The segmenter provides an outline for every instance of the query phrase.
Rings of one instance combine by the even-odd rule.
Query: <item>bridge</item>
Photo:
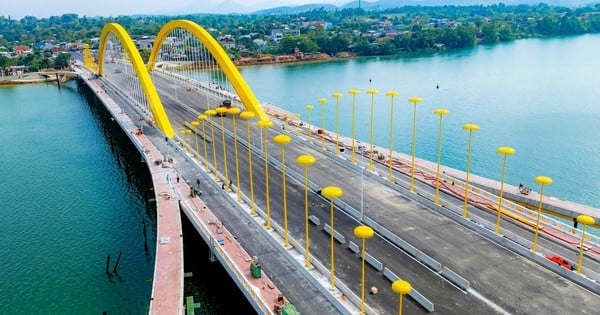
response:
[[[185,214],[258,313],[273,313],[280,292],[303,313],[380,314],[396,313],[399,305],[410,314],[436,312],[446,314],[473,313],[594,313],[599,307],[600,240],[589,233],[589,228],[597,228],[598,210],[574,208],[537,193],[521,194],[518,188],[471,175],[469,184],[466,173],[328,131],[272,105],[260,103],[220,45],[200,26],[183,19],[167,23],[158,34],[148,60],[144,63],[128,33],[118,24],[107,24],[102,32],[95,65],[89,46],[84,53],[84,66],[74,67],[91,90],[95,92],[144,157],[152,176],[157,203],[157,253],[150,314],[182,313],[184,304],[180,213]],[[579,219],[577,228],[545,215],[537,216],[543,210]],[[262,269],[261,278],[255,278],[250,267],[257,257]],[[533,206],[536,211],[510,201],[509,197]],[[337,107],[342,93],[333,93],[333,102]],[[421,98],[410,98],[416,107]],[[350,90],[352,98],[361,91]],[[392,103],[396,94],[388,91]],[[569,260],[559,265],[559,257]],[[376,294],[366,294],[374,286]],[[543,206],[536,209],[538,197]],[[361,92],[375,95],[375,90]],[[373,229],[374,235],[363,231]]]

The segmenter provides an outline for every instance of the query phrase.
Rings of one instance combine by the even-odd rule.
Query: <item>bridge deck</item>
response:
[[[486,297],[511,311],[538,309],[542,307],[555,310],[567,310],[572,311],[574,307],[592,309],[597,307],[597,296],[570,284],[568,288],[563,288],[564,280],[538,266],[533,266],[525,259],[501,248],[493,246],[486,240],[448,222],[446,218],[424,211],[426,207],[413,202],[412,198],[420,197],[409,194],[407,199],[373,181],[365,192],[370,207],[369,214],[378,222],[399,235],[415,246],[456,270],[471,281],[474,287],[483,291]],[[436,289],[432,287],[431,277],[421,281],[421,275],[412,275],[412,270],[419,267],[413,264],[410,268],[401,268],[402,264],[397,261],[398,255],[388,259],[396,251],[388,250],[387,244],[374,238],[369,245],[373,253],[378,253],[384,265],[393,266],[404,272],[406,277],[429,296],[435,299],[440,307],[448,312],[457,308],[472,309],[473,304],[483,309],[470,294],[463,297],[463,293]],[[355,190],[357,181],[355,174],[342,169],[332,173],[329,168],[338,164],[335,159],[315,151],[323,167],[319,181],[327,183],[340,183],[346,193]],[[385,292],[367,297],[367,302],[384,302],[389,305],[392,299],[387,297],[385,302],[380,298]],[[519,295],[528,294],[527,300],[533,301],[526,306],[517,302],[515,294]],[[351,228],[356,223],[348,222],[338,227],[347,235],[351,235]],[[357,197],[344,194],[345,201],[355,205],[359,203]],[[574,306],[568,302],[580,298],[584,300],[583,306]],[[494,283],[499,279],[512,279],[514,283]],[[461,295],[460,299],[446,300],[447,295]],[[315,254],[319,257],[320,251],[318,240],[315,244]],[[511,263],[497,265],[499,257]],[[551,289],[560,299],[544,293]],[[277,160],[277,149],[273,151],[273,159]],[[346,281],[355,282],[349,274]],[[529,277],[532,281],[518,281]],[[321,234],[311,234],[320,239]],[[368,278],[375,280],[372,273]],[[377,170],[381,172],[381,164]],[[356,264],[348,265],[348,269]],[[518,271],[515,266],[521,266]],[[291,145],[289,151],[294,149]]]

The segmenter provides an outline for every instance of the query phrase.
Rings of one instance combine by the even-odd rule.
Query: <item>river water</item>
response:
[[[75,82],[60,89],[55,85],[31,85],[0,88],[0,160],[3,167],[0,185],[2,193],[0,229],[3,235],[0,275],[0,289],[2,293],[1,314],[64,314],[139,313],[145,312],[151,289],[151,282],[145,281],[153,275],[155,239],[155,214],[147,211],[144,193],[150,186],[147,170],[140,168],[139,158],[132,160],[136,155],[118,134],[118,130],[97,106],[91,107]],[[105,269],[107,255],[111,255],[111,272],[120,251],[122,255],[116,274],[107,275]]]
[[[3,194],[0,206],[2,241],[0,260],[0,314],[146,314],[151,294],[156,242],[156,222],[155,203],[146,201],[154,196],[148,171],[138,152],[92,93],[72,82],[60,89],[50,84],[0,87],[0,162],[3,166],[0,178],[0,190]],[[193,273],[194,277],[185,279],[185,296],[194,296],[194,301],[201,304],[198,314],[215,314],[250,313],[251,308],[219,263],[209,263],[208,249],[189,222],[184,220],[185,271]],[[106,256],[111,255],[109,276],[106,272]],[[116,273],[113,272],[119,251],[122,255]]]
[[[384,93],[393,89],[401,94],[394,100],[394,149],[410,155],[412,124],[412,105],[406,101],[411,95],[424,98],[417,108],[417,135],[416,156],[436,162],[439,116],[432,114],[436,108],[446,108],[451,112],[443,120],[442,164],[465,170],[468,133],[462,130],[462,124],[476,123],[482,128],[473,136],[472,173],[500,181],[503,157],[495,152],[499,146],[511,146],[517,152],[507,160],[506,182],[517,186],[521,182],[534,189],[540,189],[533,179],[540,174],[554,179],[554,184],[545,188],[547,194],[600,208],[600,140],[598,136],[600,132],[600,59],[596,56],[600,48],[600,34],[573,37],[523,40],[492,46],[480,46],[473,49],[438,53],[403,56],[362,58],[321,63],[249,67],[241,69],[241,73],[259,99],[301,115],[302,120],[307,120],[306,104],[313,104],[312,123],[320,126],[321,107],[317,101],[320,97],[329,99],[325,107],[326,129],[335,131],[335,99],[330,95],[336,91],[345,94],[340,100],[340,132],[350,137],[352,99],[347,90],[356,89],[362,91],[357,97],[357,139],[369,142],[370,96],[364,92],[368,89],[376,89],[380,92],[374,96],[375,114],[374,143],[387,148],[389,144],[390,99]]]

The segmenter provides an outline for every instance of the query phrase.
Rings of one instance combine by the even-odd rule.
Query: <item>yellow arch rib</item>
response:
[[[219,44],[205,29],[193,22],[186,20],[175,20],[166,24],[162,27],[155,40],[148,62],[148,72],[153,70],[160,50],[163,42],[168,34],[177,27],[182,28],[187,30],[193,34],[204,44],[220,66],[235,90],[246,109],[252,112],[257,116],[259,120],[269,120],[268,116],[261,107],[259,102],[229,57]]]
[[[174,136],[174,132],[155,87],[139,53],[129,35],[122,26],[116,23],[110,23],[105,25],[101,33],[100,42],[98,53],[98,75],[102,75],[105,45],[109,34],[112,33],[116,35],[125,49],[128,56],[139,80],[140,84],[148,102],[150,109],[158,127],[162,130],[165,135],[171,138]]]

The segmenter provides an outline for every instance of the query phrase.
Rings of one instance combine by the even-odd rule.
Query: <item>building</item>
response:
[[[278,43],[284,35],[288,35],[296,36],[300,35],[300,30],[298,29],[272,29],[270,39],[275,42]]]
[[[14,51],[17,56],[19,56],[25,54],[31,54],[32,52],[31,48],[29,46],[23,45],[19,45],[14,47]]]

